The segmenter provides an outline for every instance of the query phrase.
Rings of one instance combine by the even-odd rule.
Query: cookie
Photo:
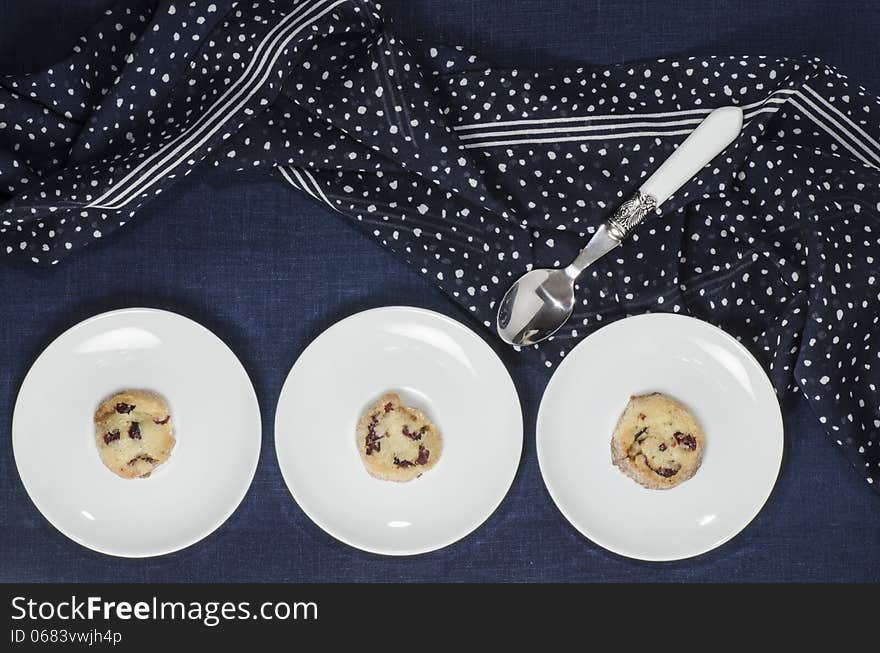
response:
[[[655,489],[671,489],[692,477],[700,467],[705,445],[705,436],[696,419],[681,402],[660,393],[632,396],[617,424],[611,439],[612,462],[628,476],[646,488]]]
[[[358,422],[356,430],[356,443],[363,463],[369,473],[378,479],[403,482],[416,478],[432,468],[439,460],[442,449],[442,439],[438,430],[422,412],[404,405],[396,393],[386,393],[367,410]]]
[[[170,412],[163,398],[152,392],[140,390],[128,390],[116,394],[102,402],[95,412],[96,442],[102,462],[117,475],[127,479],[148,477],[154,469],[168,459],[176,442],[174,437]]]

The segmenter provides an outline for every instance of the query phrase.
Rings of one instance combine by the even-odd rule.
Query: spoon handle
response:
[[[743,121],[742,111],[739,107],[729,106],[713,110],[644,183],[638,191],[643,195],[652,196],[659,207],[675,192],[700,172],[703,167],[723,151],[740,133]]]
[[[744,115],[739,107],[729,106],[713,110],[643,184],[632,198],[624,203],[608,220],[606,225],[611,235],[622,241],[632,230],[684,185],[700,172],[702,168],[724,150],[740,134]]]
[[[626,201],[601,225],[588,243],[575,259],[564,271],[569,278],[576,279],[586,267],[615,247],[639,224],[680,188],[698,173],[705,165],[723,151],[740,133],[742,126],[742,111],[739,107],[729,106],[713,110],[649,178],[631,198]]]

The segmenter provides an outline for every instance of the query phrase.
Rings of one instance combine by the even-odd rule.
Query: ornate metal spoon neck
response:
[[[657,209],[657,200],[651,195],[636,191],[635,195],[623,203],[607,221],[606,225],[611,236],[619,241],[625,239],[636,226]]]
[[[571,264],[564,269],[564,274],[574,282],[585,269],[608,252],[618,246],[621,242],[639,223],[656,210],[657,203],[653,196],[637,191],[635,195],[620,206],[615,213],[602,224],[585,247]]]

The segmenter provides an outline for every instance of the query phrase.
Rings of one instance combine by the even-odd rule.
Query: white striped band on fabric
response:
[[[301,32],[340,4],[349,0],[337,0],[328,5],[331,0],[318,0],[298,5],[275,26],[263,40],[255,52],[251,62],[243,74],[199,120],[140,164],[98,198],[86,206],[90,208],[117,209],[127,204],[178,166],[207,141],[259,91],[284,49]],[[160,155],[162,159],[131,183],[126,183]],[[111,197],[118,190],[117,194]]]
[[[559,124],[579,122],[606,121],[617,121],[677,118],[683,116],[698,116],[690,120],[699,121],[705,115],[711,112],[716,107],[700,108],[683,109],[664,112],[618,114],[603,114],[554,118],[540,118],[478,123],[453,126],[454,131],[464,131],[511,126],[517,126],[543,124]],[[739,106],[745,112],[777,100],[779,96],[794,92],[794,89],[779,89],[767,97],[759,101]]]
[[[290,165],[279,165],[278,168],[283,177],[294,187],[308,194],[312,197],[320,202],[324,203],[334,210],[338,210],[328,199],[314,176],[307,169]]]
[[[486,148],[527,144],[543,144],[648,137],[679,136],[690,133],[693,128],[671,129],[664,128],[698,124],[713,108],[701,108],[655,113],[614,115],[610,114],[591,116],[488,122],[455,126],[465,149]],[[804,93],[796,89],[781,89],[763,100],[742,106],[747,121],[762,113],[776,113],[784,103],[789,103],[865,164],[880,169],[880,144],[808,85],[804,85],[805,90],[838,118],[831,116]],[[497,131],[499,127],[518,127],[526,125],[550,125],[554,126]],[[594,121],[600,123],[581,126],[567,126],[573,123]],[[534,137],[541,134],[560,134],[560,136]],[[488,138],[497,140],[469,142]],[[572,135],[585,132],[590,134],[576,136]],[[853,132],[857,132],[862,138],[858,138]],[[650,120],[669,118],[673,120]],[[616,119],[620,122],[605,122]]]

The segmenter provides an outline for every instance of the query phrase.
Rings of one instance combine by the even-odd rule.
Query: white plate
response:
[[[38,509],[62,533],[85,547],[107,554],[128,557],[155,556],[175,551],[197,542],[219,527],[239,505],[253,478],[261,445],[261,422],[256,396],[244,368],[225,344],[204,327],[177,314],[154,309],[135,308],[100,314],[76,325],[53,341],[33,364],[20,389],[13,417],[12,434],[15,460],[25,488]],[[169,460],[144,479],[122,479],[102,465],[94,440],[93,412],[101,400],[124,388],[147,388],[161,393],[169,403],[177,443]]]
[[[522,447],[522,416],[518,397],[508,372],[491,348],[478,336],[458,322],[440,314],[412,307],[389,307],[361,312],[337,323],[316,338],[296,361],[283,387],[276,412],[275,445],[281,471],[294,499],[310,518],[333,537],[361,550],[390,555],[414,555],[447,546],[470,533],[488,518],[506,495],[517,469]],[[363,466],[355,442],[355,424],[364,410],[387,390],[397,391],[405,403],[425,411],[443,435],[443,454],[436,466],[419,478],[403,484],[372,478]]]
[[[644,560],[665,561],[691,557],[713,549],[738,534],[763,507],[777,479],[783,451],[783,425],[775,392],[762,368],[742,345],[719,329],[697,319],[671,314],[648,314],[618,321],[595,332],[571,351],[555,372],[542,397],[537,426],[537,450],[541,472],[551,497],[568,521],[593,542],[620,555]],[[703,463],[694,477],[673,489],[661,491],[642,488],[611,464],[610,435],[631,394],[661,391],[683,401],[701,422],[707,437]]]

